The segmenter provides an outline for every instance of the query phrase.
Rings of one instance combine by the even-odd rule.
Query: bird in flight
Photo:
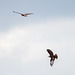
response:
[[[55,58],[56,59],[58,59],[58,55],[56,54],[54,55],[52,51],[49,49],[47,49],[47,51],[49,54],[50,59],[51,57],[50,61],[50,65],[53,66]]]
[[[23,14],[18,12],[13,11],[13,12],[21,15],[21,16],[28,17],[26,16],[30,15],[34,13],[27,13]]]

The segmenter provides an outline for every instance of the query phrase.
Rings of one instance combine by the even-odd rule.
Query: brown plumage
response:
[[[58,55],[56,54],[54,55],[52,51],[49,49],[47,49],[47,51],[49,54],[50,59],[51,57],[50,62],[51,67],[54,63],[54,60],[58,58]]]
[[[21,14],[21,16],[27,17],[27,15],[30,15],[34,13],[27,13],[23,14],[18,12],[13,11],[14,13]]]

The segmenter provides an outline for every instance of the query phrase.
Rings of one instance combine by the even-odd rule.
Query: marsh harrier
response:
[[[13,11],[13,12],[21,15],[22,16],[27,17],[27,15],[30,15],[34,13],[27,13],[23,14],[18,12]]]
[[[50,59],[51,57],[50,61],[50,65],[53,66],[54,62],[54,60],[58,58],[58,55],[56,54],[54,55],[52,51],[49,49],[47,49],[47,51],[49,54]]]

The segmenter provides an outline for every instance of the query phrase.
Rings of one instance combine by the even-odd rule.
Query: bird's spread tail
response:
[[[58,59],[58,55],[56,54],[55,53],[55,58]]]

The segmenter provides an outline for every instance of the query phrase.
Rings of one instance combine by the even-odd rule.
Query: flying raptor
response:
[[[13,11],[13,12],[21,15],[21,16],[28,17],[26,16],[30,15],[34,13],[27,13],[23,14],[18,12]]]
[[[50,61],[50,65],[53,66],[55,58],[56,59],[58,59],[58,55],[56,54],[54,55],[52,51],[49,49],[47,49],[47,51],[49,54],[50,59],[51,57]]]

